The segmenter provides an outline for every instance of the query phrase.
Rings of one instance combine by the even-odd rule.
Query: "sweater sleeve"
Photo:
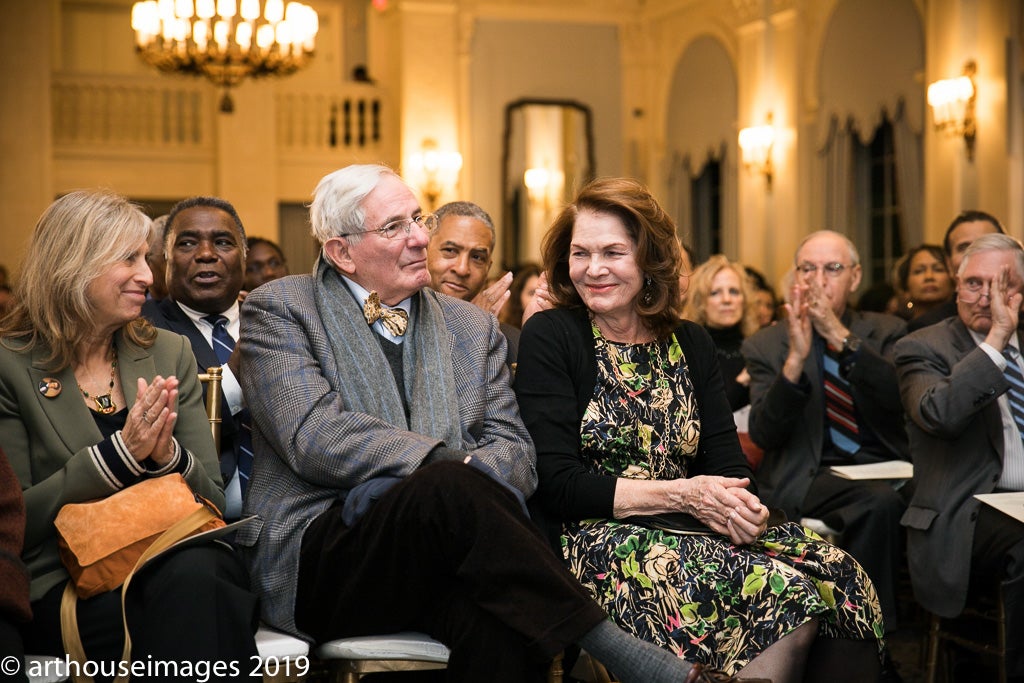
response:
[[[554,519],[567,520],[612,516],[616,477],[591,473],[582,462],[579,450],[582,413],[593,391],[596,376],[592,345],[581,331],[577,311],[553,310],[533,315],[522,330],[515,386],[522,417],[536,447],[539,484],[537,494],[546,513]]]
[[[723,379],[712,340],[703,328],[693,323],[685,322],[677,329],[676,335],[684,353],[696,397],[701,426],[701,432],[697,456],[687,476],[710,475],[752,479],[749,490],[756,494],[756,486],[753,480],[753,474],[743,453],[736,431],[735,423],[726,393]]]

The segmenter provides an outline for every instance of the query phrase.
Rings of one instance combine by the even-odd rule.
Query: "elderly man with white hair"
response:
[[[1000,587],[1006,618],[1006,662],[1009,681],[1024,681],[1024,523],[977,500],[975,494],[1024,491],[1024,376],[1019,329],[1024,273],[1024,250],[1016,239],[1002,234],[990,234],[975,239],[965,253],[957,275],[957,316],[913,333],[896,344],[896,361],[914,461],[915,492],[903,520],[908,536],[908,559],[915,597],[927,610],[944,617],[958,616],[972,593]]]

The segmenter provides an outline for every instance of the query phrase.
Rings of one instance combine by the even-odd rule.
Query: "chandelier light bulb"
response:
[[[227,90],[247,78],[288,75],[305,66],[314,53],[319,23],[317,12],[303,3],[277,0],[198,0],[143,0],[133,5],[130,25],[135,32],[137,53],[146,62],[164,72],[204,76],[226,91],[220,107],[224,112],[234,108]]]

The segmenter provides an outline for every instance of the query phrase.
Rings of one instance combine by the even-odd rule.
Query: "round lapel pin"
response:
[[[45,377],[40,382],[38,388],[39,392],[44,396],[48,398],[55,398],[62,392],[62,386],[60,381],[51,377]]]

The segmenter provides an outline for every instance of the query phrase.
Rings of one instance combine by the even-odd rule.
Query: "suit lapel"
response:
[[[41,369],[44,353],[38,344],[32,352],[32,365],[27,369],[34,387],[39,387],[45,378],[56,378],[61,384],[61,392],[55,398],[48,398],[39,391],[35,393],[41,409],[54,431],[72,454],[101,440],[102,436],[80,392],[73,370],[70,366],[59,372]]]
[[[1005,449],[1003,434],[1002,413],[997,399],[985,406],[981,414],[989,441],[1000,462],[1003,460]],[[955,350],[955,361],[957,362],[979,347],[967,328],[959,318],[955,318],[950,324],[952,333],[952,345]]]
[[[210,344],[192,320],[176,303],[168,298],[163,300],[160,305],[164,313],[168,326],[171,330],[188,338],[200,369],[205,372],[208,367],[221,365]]]

